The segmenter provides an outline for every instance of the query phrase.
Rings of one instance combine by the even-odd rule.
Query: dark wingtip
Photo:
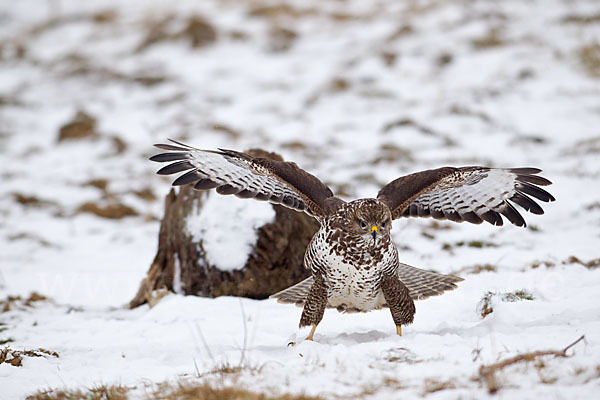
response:
[[[491,210],[488,211],[480,215],[480,217],[489,223],[495,226],[502,226],[503,224],[503,220],[501,216],[498,212]]]
[[[532,196],[539,200],[547,202],[556,200],[550,193],[543,189],[530,183],[522,181],[517,181],[516,189],[524,193]]]
[[[166,162],[186,160],[190,158],[188,153],[186,152],[170,152],[168,153],[160,153],[150,157],[149,159],[150,161],[159,162]]]
[[[154,147],[158,148],[162,150],[173,151],[186,151],[189,149],[179,146],[174,146],[169,144],[165,144],[159,143],[158,144],[154,144]]]
[[[150,157],[149,158],[150,161],[157,162],[162,162],[161,159],[161,157],[158,157],[163,153],[155,155],[154,155]]]
[[[189,161],[185,160],[181,161],[178,161],[168,165],[155,172],[159,175],[168,175],[184,171],[195,168]]]
[[[203,178],[203,176],[199,174],[197,170],[192,170],[180,176],[176,179],[173,181],[172,186],[180,186],[195,182]]]
[[[538,174],[543,171],[542,170],[538,168],[532,167],[519,167],[515,168],[510,168],[509,171],[518,174],[529,175],[533,175]]]
[[[509,202],[505,200],[504,202],[504,206],[501,210],[500,213],[503,215],[513,224],[520,227],[526,227],[527,225],[525,220],[522,216]]]
[[[189,149],[194,148],[190,146],[176,140],[169,138],[167,140],[178,145]]]

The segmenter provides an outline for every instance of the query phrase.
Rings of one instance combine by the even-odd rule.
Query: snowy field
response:
[[[275,0],[129,1],[21,0],[0,2],[0,312],[0,347],[7,355],[0,365],[0,399],[19,399],[43,390],[83,390],[103,385],[122,385],[131,398],[153,397],[158,387],[206,382],[219,387],[240,387],[272,396],[287,393],[336,399],[445,398],[561,399],[596,398],[600,384],[600,5],[595,0],[479,1],[454,0],[360,1]],[[420,219],[394,221],[393,235],[404,263],[465,277],[456,291],[417,303],[416,321],[398,338],[388,310],[347,316],[328,309],[313,341],[286,347],[294,337],[302,309],[268,300],[260,301],[227,297],[211,299],[169,294],[153,307],[127,309],[156,252],[159,221],[170,180],[154,175],[158,166],[148,161],[155,143],[170,137],[203,148],[263,148],[278,152],[321,178],[345,199],[374,196],[382,185],[403,174],[446,165],[536,166],[555,184],[548,188],[558,201],[544,205],[545,216],[524,213],[529,228],[481,226]],[[501,389],[491,396],[479,367],[532,351],[562,349],[582,336],[586,337],[567,351],[568,357],[546,356],[510,365],[495,374]],[[7,362],[14,354],[29,350],[18,367]],[[34,291],[47,299],[26,301]]]

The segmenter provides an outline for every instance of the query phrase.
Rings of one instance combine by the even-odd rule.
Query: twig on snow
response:
[[[557,357],[568,357],[567,352],[569,349],[584,339],[586,335],[582,335],[581,337],[561,350],[551,350],[537,351],[520,354],[511,358],[506,359],[490,365],[482,365],[479,370],[480,378],[484,380],[488,388],[489,393],[493,394],[499,390],[500,386],[495,376],[495,372],[513,364],[524,361],[527,362],[535,360],[538,357],[550,355]]]

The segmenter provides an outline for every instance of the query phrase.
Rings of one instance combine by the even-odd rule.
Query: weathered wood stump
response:
[[[305,214],[277,205],[264,204],[265,207],[273,207],[275,214],[273,221],[258,228],[255,242],[244,264],[232,270],[223,270],[210,263],[202,242],[194,238],[186,224],[187,218],[193,217],[207,200],[207,196],[221,196],[213,192],[199,192],[186,185],[177,192],[173,189],[166,197],[163,217],[160,227],[157,253],[135,297],[130,301],[129,306],[133,308],[148,302],[152,304],[155,291],[176,291],[183,294],[210,297],[226,295],[263,299],[276,292],[294,284],[307,277],[310,272],[303,267],[304,253],[312,237],[319,227],[317,221]],[[235,199],[240,202],[257,201],[251,200]],[[223,214],[221,218],[234,218]],[[216,226],[210,229],[220,229]]]

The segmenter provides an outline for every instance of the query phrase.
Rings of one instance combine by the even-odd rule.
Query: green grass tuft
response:
[[[524,289],[511,292],[499,293],[490,291],[486,292],[480,301],[478,305],[477,309],[482,318],[484,318],[493,312],[493,297],[499,298],[502,302],[513,302],[525,300],[534,300],[535,298],[531,293]]]

